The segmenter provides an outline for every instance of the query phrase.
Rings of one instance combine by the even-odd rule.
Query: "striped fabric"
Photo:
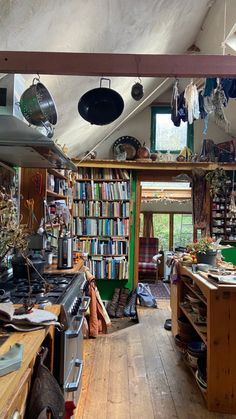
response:
[[[148,272],[151,273],[156,274],[157,266],[157,264],[152,260],[153,256],[157,254],[158,252],[158,238],[146,238],[142,237],[140,238],[139,239],[139,273],[144,273]]]

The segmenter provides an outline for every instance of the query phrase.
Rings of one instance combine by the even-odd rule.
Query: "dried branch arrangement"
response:
[[[0,261],[11,251],[14,249],[17,251],[23,252],[26,250],[27,246],[26,234],[24,232],[18,221],[17,216],[17,210],[14,202],[11,198],[9,194],[7,194],[4,188],[1,188],[0,193]]]

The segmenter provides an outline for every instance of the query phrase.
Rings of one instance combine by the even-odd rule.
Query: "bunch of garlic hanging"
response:
[[[16,249],[18,251],[24,252],[27,247],[27,243],[26,236],[21,227],[17,218],[17,210],[14,202],[11,198],[6,192],[3,187],[0,192],[0,262],[12,249]]]

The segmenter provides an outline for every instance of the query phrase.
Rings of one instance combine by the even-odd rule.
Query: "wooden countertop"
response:
[[[59,269],[57,268],[57,264],[53,264],[48,266],[44,271],[46,273],[53,273],[58,274],[67,273],[65,274],[75,273],[80,271],[84,264],[84,263],[83,259],[79,259],[77,263],[75,263],[73,268],[71,269]]]
[[[19,389],[22,383],[22,377],[26,374],[29,367],[46,336],[48,333],[53,332],[54,326],[50,326],[45,328],[38,330],[30,332],[15,332],[11,333],[8,339],[4,342],[0,348],[0,355],[8,351],[13,344],[18,343],[23,344],[23,359],[22,363],[21,368],[13,372],[0,377],[0,419],[7,417],[7,413],[14,397]],[[47,308],[47,310],[57,315],[61,314],[60,313],[60,305],[54,305]]]

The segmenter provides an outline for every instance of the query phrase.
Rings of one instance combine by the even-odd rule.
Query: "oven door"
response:
[[[63,388],[65,400],[72,399],[76,404],[78,400],[81,386],[82,371],[83,365],[83,334],[82,329],[84,317],[79,315],[73,317],[69,329],[66,330],[64,336],[65,339],[64,344],[64,371]]]

